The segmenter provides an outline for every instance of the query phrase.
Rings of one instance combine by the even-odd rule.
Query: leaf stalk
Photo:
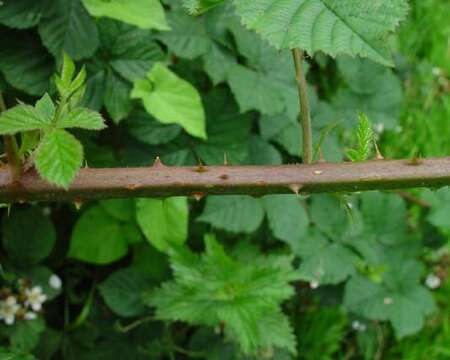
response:
[[[307,85],[303,63],[306,54],[301,50],[295,47],[292,51],[296,75],[296,81],[298,90],[300,109],[300,120],[302,128],[303,159],[306,164],[311,164],[313,160],[313,151],[312,130],[310,108],[307,91]]]

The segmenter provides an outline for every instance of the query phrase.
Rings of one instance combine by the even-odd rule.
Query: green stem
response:
[[[19,153],[19,148],[16,139],[14,135],[4,135],[4,145],[5,151],[8,161],[8,163],[13,173],[13,180],[17,182],[20,178],[22,166],[22,162]],[[6,105],[2,94],[0,91],[0,113],[6,110]]]
[[[304,162],[308,164],[312,163],[313,157],[312,130],[311,122],[310,109],[308,97],[307,92],[307,84],[304,70],[303,66],[304,56],[304,52],[297,48],[292,50],[296,74],[296,79],[298,90],[299,96],[300,110],[300,114],[301,124],[303,132],[303,158]]]
[[[118,324],[117,322],[117,330],[122,333],[126,333],[131,331],[140,326],[148,322],[155,321],[155,318],[152,316],[148,316],[137,320],[127,325],[123,325],[119,322]]]

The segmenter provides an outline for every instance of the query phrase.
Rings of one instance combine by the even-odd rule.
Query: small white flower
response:
[[[432,74],[437,77],[442,75],[442,69],[441,69],[438,67],[433,67],[432,70]]]
[[[47,299],[47,295],[43,294],[42,288],[40,286],[36,286],[30,289],[26,289],[25,292],[26,298],[25,305],[29,307],[34,311],[39,311],[42,309],[42,305]]]
[[[11,325],[15,322],[15,317],[20,307],[17,303],[17,299],[13,296],[9,296],[8,298],[0,303],[0,319],[4,321],[7,325]]]
[[[37,318],[37,314],[34,312],[26,312],[24,316],[25,320],[35,320]]]
[[[441,279],[437,276],[434,274],[432,273],[428,275],[425,281],[426,286],[431,289],[436,289],[440,287],[441,285]]]
[[[356,320],[352,322],[352,328],[355,330],[359,330],[361,323],[357,320]]]
[[[384,129],[384,124],[382,123],[376,123],[374,126],[374,130],[379,134],[383,133]]]
[[[310,288],[313,289],[317,289],[320,285],[318,281],[314,280],[310,282]]]
[[[352,326],[353,330],[363,332],[367,329],[366,324],[359,322],[361,321],[356,320],[352,322]]]
[[[54,274],[49,278],[49,283],[50,287],[56,290],[57,290],[61,289],[62,285],[62,281],[60,277],[58,275]]]
[[[387,297],[383,299],[383,303],[386,305],[389,305],[393,303],[393,299],[389,297]]]

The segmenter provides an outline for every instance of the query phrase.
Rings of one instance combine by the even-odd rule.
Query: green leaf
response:
[[[0,359],[7,360],[36,360],[36,359],[33,355],[24,353],[19,351],[11,350],[6,349],[2,347],[0,347]]]
[[[0,134],[4,135],[7,134],[15,134],[20,132],[45,129],[51,125],[51,118],[46,118],[42,116],[44,115],[41,104],[34,107],[30,105],[22,104],[16,106],[0,114]],[[41,107],[41,111],[37,110]]]
[[[191,14],[195,15],[203,13],[212,8],[220,4],[225,0],[182,0],[183,4],[183,5]]]
[[[260,34],[278,49],[285,48],[290,49],[298,47],[303,49],[312,55],[319,50],[333,56],[342,53],[367,57],[384,64],[391,65],[391,61],[386,46],[383,41],[388,34],[396,29],[400,21],[405,18],[407,11],[407,2],[403,0],[383,0],[375,3],[357,0],[304,0],[287,2],[282,0],[234,0],[236,11],[246,26]]]
[[[143,143],[151,145],[156,145],[168,143],[177,137],[181,133],[181,128],[177,125],[164,125],[157,121],[144,111],[139,109],[140,110],[133,111],[126,122],[127,129],[132,136]]]
[[[296,156],[300,156],[301,143],[301,129],[298,120],[289,118],[286,114],[285,113],[268,116],[262,116],[259,120],[261,135],[264,139],[273,141],[280,145],[291,155]]]
[[[69,252],[69,256],[75,259],[98,265],[107,264],[114,262],[125,256],[128,252],[128,239],[124,228],[124,224],[108,214],[102,207],[94,206],[83,213],[77,222],[72,233]]]
[[[227,255],[214,237],[210,235],[205,237],[206,253],[197,255],[184,248],[172,251],[171,262],[175,280],[164,283],[161,288],[148,294],[148,303],[156,307],[156,316],[161,320],[184,321],[194,325],[205,325],[213,327],[222,324],[226,333],[239,343],[244,353],[256,354],[258,350],[274,346],[283,347],[295,354],[295,340],[287,318],[281,313],[280,304],[294,293],[288,282],[296,278],[288,257],[279,256],[265,257],[255,251],[250,255],[253,261],[240,261]]]
[[[132,109],[132,103],[130,99],[131,85],[120,77],[116,75],[113,71],[108,71],[106,82],[106,87],[104,97],[104,104],[109,114],[115,123],[118,123],[122,120],[128,116]]]
[[[103,200],[99,202],[99,205],[111,216],[120,221],[127,222],[133,222],[135,217],[135,204],[133,199],[109,199],[107,200]]]
[[[357,148],[348,150],[346,153],[352,162],[369,160],[368,159],[373,146],[374,138],[374,134],[371,123],[365,114],[360,113],[359,118],[359,125],[357,131]]]
[[[450,219],[448,215],[450,210],[450,192],[448,187],[446,187],[435,191],[428,190],[423,190],[421,197],[432,205],[429,213],[427,217],[427,221],[431,224],[442,230],[446,231],[450,230]]]
[[[154,199],[138,199],[136,204],[137,206],[136,215],[137,221],[147,240],[157,249],[163,252],[167,251],[171,245],[178,244],[182,244],[187,240],[188,226],[188,216],[189,214],[187,200],[185,197],[173,197],[162,200]]]
[[[59,129],[55,129],[46,133],[39,146],[36,151],[35,164],[40,175],[50,182],[62,187],[67,188],[75,177],[82,164],[83,154],[83,148],[80,142],[71,134],[64,130]]]
[[[419,283],[421,268],[417,262],[411,260],[403,263],[384,276],[386,277],[391,276],[390,280],[383,284],[377,284],[361,276],[355,276],[348,282],[345,289],[344,304],[347,309],[361,315],[373,320],[389,320],[392,324],[398,338],[400,338],[417,332],[423,327],[426,316],[432,313],[435,309],[434,301],[430,293]]]
[[[78,60],[92,56],[99,46],[99,41],[98,32],[95,24],[83,6],[80,0],[56,0],[49,9],[45,19],[40,24],[38,30],[43,43],[54,56],[58,58],[65,52],[73,59]]]
[[[162,33],[157,36],[170,50],[180,57],[188,59],[192,59],[208,53],[211,48],[212,42],[208,36],[204,24],[203,18],[199,17],[198,18],[190,16],[183,11],[172,11],[168,18],[172,31]]]
[[[21,36],[18,42],[19,33],[13,32],[2,31],[0,37],[2,44],[0,51],[0,70],[9,84],[16,88],[25,92],[30,95],[39,96],[43,95],[50,88],[50,79],[55,70],[54,61],[35,37]]]
[[[309,221],[305,208],[302,205],[299,198],[295,195],[271,195],[263,198],[263,204],[268,218],[269,226],[276,238],[285,242],[290,245],[292,249],[298,248],[298,243],[304,240],[307,233]]]
[[[35,107],[43,120],[44,118],[46,122],[49,123],[53,120],[54,117],[56,112],[56,108],[50,96],[49,96],[47,92],[41,99],[36,102]]]
[[[121,26],[113,44],[110,49],[112,54],[112,58],[109,63],[113,69],[125,79],[132,82],[145,77],[155,63],[159,61],[165,61],[167,56],[162,50],[156,41],[150,41],[152,34],[148,31],[140,30],[130,26]],[[111,29],[107,26],[106,30]],[[110,46],[109,42],[107,45]]]
[[[29,208],[18,208],[13,210],[11,216],[5,213],[3,217],[3,245],[10,259],[19,266],[28,266],[36,264],[47,258],[50,254],[56,242],[56,232],[52,223],[37,207],[31,207]]]
[[[206,205],[204,211],[196,220],[210,224],[214,227],[236,233],[250,233],[256,230],[261,224],[264,217],[264,210],[260,200],[247,196],[231,195],[225,196],[209,196],[206,200]]]
[[[100,113],[88,109],[82,108],[76,108],[68,113],[68,114],[59,120],[56,125],[59,128],[80,128],[90,130],[103,130],[106,126],[102,117]]]
[[[284,109],[284,100],[282,95],[270,79],[262,74],[238,64],[231,66],[228,75],[228,81],[232,91],[240,107],[242,113],[251,110],[257,110],[264,114],[272,115],[282,112]],[[252,89],[251,93],[247,89]]]
[[[23,29],[32,27],[38,24],[44,11],[47,6],[51,6],[48,0],[43,0],[38,1],[32,0],[25,0],[17,1],[11,0],[13,1],[5,1],[0,8],[0,23],[12,28]]]
[[[392,194],[385,194],[378,192],[367,192],[362,195],[362,199],[361,210],[364,217],[364,225],[368,234],[374,234],[380,243],[387,245],[392,245],[400,243],[405,240],[407,229],[407,211],[405,202],[400,196],[396,196]]]
[[[113,273],[103,282],[99,286],[100,293],[103,299],[113,312],[122,317],[132,317],[141,315],[145,313],[147,308],[143,302],[142,297],[143,292],[149,288],[151,284],[146,279],[140,272],[132,268],[124,268]]]
[[[319,285],[326,284],[337,284],[345,280],[351,275],[355,274],[357,265],[359,260],[358,256],[349,249],[340,243],[327,240],[323,235],[316,231],[311,231],[299,241],[293,249],[296,255],[300,256],[302,260],[299,269],[300,277],[304,280],[315,283]]]
[[[145,29],[170,30],[165,18],[164,9],[159,0],[115,0],[111,1],[97,0],[83,0],[84,5],[92,16],[99,17],[108,17],[114,19]]]
[[[41,334],[45,329],[45,323],[43,319],[39,318],[38,319],[29,321],[17,321],[10,330],[9,338],[10,337],[11,348],[19,351],[30,352],[35,348],[39,341]]]
[[[388,129],[394,129],[398,122],[399,112],[403,99],[402,83],[392,70],[366,59],[354,59],[347,57],[340,57],[338,60],[338,67],[343,76],[348,88],[339,88],[332,100],[332,104],[335,110],[338,114],[338,118],[344,126],[351,128],[356,127],[358,122],[358,114],[362,112],[368,117],[375,126]]]
[[[166,124],[175,123],[181,125],[190,135],[204,139],[206,139],[205,126],[205,116],[201,99],[197,90],[189,83],[179,77],[162,64],[157,63],[147,75],[147,79],[135,81],[131,96],[133,99],[141,99],[147,112],[154,116],[159,121]]]
[[[130,266],[145,274],[146,277],[155,281],[159,283],[167,278],[170,272],[168,258],[165,254],[158,251],[150,244],[145,242],[141,242],[143,243],[138,244],[133,247],[133,257]]]
[[[282,165],[283,161],[282,157],[279,151],[271,144],[266,141],[260,137],[256,135],[252,135],[248,141],[249,152],[249,156],[246,163],[250,165]]]
[[[248,137],[250,136],[251,124],[251,116],[248,114],[240,114],[238,109],[230,93],[224,89],[216,89],[207,94],[205,98],[205,111],[208,119],[207,126],[208,140],[198,142],[195,147],[195,158],[200,158],[205,164],[214,165],[223,164],[225,156],[230,164],[242,163],[248,156]]]

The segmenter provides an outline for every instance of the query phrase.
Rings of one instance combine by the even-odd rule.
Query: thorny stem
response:
[[[305,163],[311,164],[313,159],[312,129],[311,122],[310,109],[307,91],[307,84],[303,66],[304,58],[304,52],[297,48],[292,50],[296,74],[296,79],[299,95],[300,111],[300,115],[303,137],[303,158]]]
[[[326,163],[272,166],[200,166],[186,167],[166,166],[158,160],[152,167],[129,168],[106,168],[100,169],[82,168],[67,191],[52,185],[44,180],[33,170],[25,171],[18,182],[14,181],[8,166],[0,167],[0,202],[49,201],[75,201],[82,202],[90,200],[111,198],[186,196],[194,196],[197,200],[207,195],[244,194],[258,196],[270,194],[305,194],[329,192],[334,193],[347,193],[371,190],[393,190],[417,187],[437,188],[450,185],[450,158],[422,159],[419,163],[408,160],[377,160],[351,163],[347,162],[338,164]]]
[[[4,149],[7,157],[8,163],[13,174],[14,181],[18,181],[20,177],[22,169],[22,165],[21,160],[19,154],[19,150],[18,145],[16,139],[14,135],[4,135]],[[6,110],[6,105],[2,94],[0,91],[0,113]]]

